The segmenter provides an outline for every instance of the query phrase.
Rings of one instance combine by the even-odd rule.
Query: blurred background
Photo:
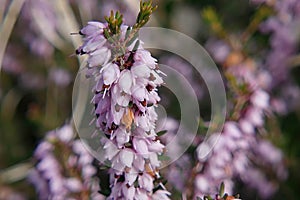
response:
[[[94,20],[103,21],[104,17],[109,14],[110,10],[119,10],[124,16],[125,24],[133,25],[139,9],[139,1],[133,0],[118,1],[114,0],[55,0],[51,1],[43,0],[0,0],[0,199],[37,199],[34,187],[28,182],[26,177],[29,170],[33,165],[32,155],[37,145],[44,137],[46,132],[61,126],[71,120],[72,110],[72,94],[73,84],[81,62],[75,54],[75,49],[79,47],[82,42],[81,36],[71,33],[77,33],[89,21]],[[274,194],[264,196],[250,185],[243,183],[241,178],[235,177],[235,193],[241,194],[242,199],[299,199],[300,177],[300,119],[300,56],[299,52],[300,30],[300,3],[296,0],[234,0],[230,1],[222,0],[164,0],[153,2],[159,6],[147,26],[156,26],[173,29],[186,34],[196,40],[208,50],[226,79],[226,71],[242,59],[249,61],[256,66],[257,81],[261,82],[264,90],[270,94],[270,112],[264,122],[264,129],[261,137],[271,142],[282,153],[284,158],[282,164],[286,169],[288,176],[281,180],[275,177],[269,179],[278,185]],[[172,66],[182,72],[192,83],[198,97],[202,109],[201,116],[205,120],[209,120],[210,112],[209,108],[210,103],[206,88],[199,76],[193,72],[185,61],[166,52],[153,52],[154,56],[162,63]],[[180,112],[176,109],[177,103],[167,91],[161,91],[162,103],[168,109],[169,115],[175,119],[180,118]],[[180,190],[169,186],[173,193],[172,199],[180,199]],[[234,97],[228,95],[229,109]],[[266,169],[262,172],[268,173]]]

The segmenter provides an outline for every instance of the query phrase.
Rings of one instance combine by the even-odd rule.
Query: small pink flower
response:
[[[94,37],[89,40],[87,40],[85,44],[84,43],[83,47],[78,49],[77,52],[80,54],[87,53],[91,53],[99,49],[101,49],[106,42],[106,40],[103,36],[99,35],[98,35]]]
[[[119,156],[120,162],[121,162],[126,166],[130,168],[132,167],[132,165],[134,158],[134,154],[131,150],[123,149],[122,149],[119,154]]]
[[[120,148],[126,143],[128,143],[130,139],[130,133],[127,133],[125,129],[121,128],[119,128],[114,132],[114,136],[116,137],[117,146]]]
[[[144,63],[140,65],[135,65],[135,64],[131,67],[131,71],[132,75],[135,79],[148,79],[150,77],[151,69],[145,64],[147,63]]]
[[[80,180],[77,178],[68,178],[67,180],[66,178],[65,184],[68,189],[73,192],[80,192],[82,188],[82,184]]]
[[[111,57],[111,53],[109,49],[105,47],[102,47],[102,48],[95,51],[91,53],[90,52],[90,56],[87,61],[88,63],[88,67],[92,68],[95,67],[100,67],[104,65],[108,62]]]
[[[149,192],[151,192],[152,191],[154,186],[153,183],[153,178],[147,173],[143,173],[142,175],[138,177],[138,181],[140,188],[142,188],[148,191]]]
[[[243,119],[242,118],[239,122],[240,127],[243,132],[247,134],[253,134],[255,131],[254,126],[247,120]]]
[[[103,33],[103,29],[107,26],[106,25],[100,22],[93,21],[89,21],[87,26],[86,26],[82,29],[81,29],[80,33],[87,36],[98,35]]]
[[[66,142],[66,143],[70,141],[71,141],[74,136],[74,133],[71,126],[65,126],[60,129],[60,134],[57,134],[57,135],[61,141]]]
[[[121,90],[122,91],[128,94],[131,94],[131,87],[133,83],[132,84],[133,77],[132,79],[132,75],[130,71],[125,69],[121,72],[120,77],[118,83],[119,86]]]
[[[136,169],[141,172],[144,171],[145,161],[144,157],[141,155],[136,155],[133,164]]]
[[[156,142],[151,142],[151,143],[148,148],[149,148],[150,153],[151,152],[162,153],[165,146],[164,145],[159,142],[161,141],[154,141]]]
[[[135,199],[136,200],[149,200],[149,198],[145,190],[137,188],[136,190]]]
[[[83,178],[93,177],[91,176],[95,175],[96,171],[95,167],[89,165],[85,165],[82,169],[82,174]]]
[[[257,108],[252,108],[254,107],[250,108],[249,108],[246,113],[245,119],[252,123],[254,126],[258,126],[258,127],[263,125],[264,120],[263,119],[263,114],[261,110]]]
[[[135,171],[133,167],[130,171],[131,172],[125,173],[125,179],[126,181],[124,182],[130,186],[134,185],[133,184],[136,180],[138,176],[138,172]]]
[[[197,175],[195,179],[195,185],[199,191],[201,191],[203,193],[208,193],[210,189],[211,185],[210,187],[209,181],[205,176],[201,175]]]
[[[142,138],[138,138],[136,137],[134,138],[133,139],[133,146],[137,153],[142,155],[144,158],[148,158],[149,151],[148,150],[148,145],[146,141]]]
[[[261,90],[256,90],[258,91],[255,91],[251,97],[251,101],[254,106],[262,109],[267,109],[265,108],[269,107],[269,96],[265,91]]]
[[[241,137],[241,133],[237,125],[237,123],[230,121],[228,122],[226,122],[224,126],[224,132],[228,135],[234,138],[239,138]]]
[[[106,157],[108,160],[112,160],[112,159],[119,151],[119,149],[110,141],[106,139],[105,140],[105,144],[103,148],[107,151],[105,152],[107,152]]]
[[[157,64],[157,60],[151,56],[150,52],[142,49],[139,49],[135,54],[135,58],[134,56],[136,63],[136,65],[144,64],[148,64],[146,65],[151,69],[155,69]]]
[[[130,101],[131,97],[130,95],[124,92],[123,92],[122,88],[118,85],[115,85],[112,89],[112,99],[114,102],[115,103],[122,107],[127,107]]]
[[[117,80],[117,79],[120,75],[120,72],[119,68],[116,64],[110,63],[108,64],[102,68],[103,72],[102,75],[103,81],[105,85],[110,85]]]
[[[124,196],[125,198],[126,196],[126,200],[133,200],[135,195],[135,192],[136,190],[134,186],[129,186],[129,187],[126,185],[125,184],[122,188],[122,192]]]

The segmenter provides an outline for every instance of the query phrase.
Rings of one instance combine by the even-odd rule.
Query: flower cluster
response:
[[[92,163],[95,160],[85,148],[80,140],[75,139],[75,134],[71,125],[66,125],[59,129],[48,132],[45,139],[38,146],[35,151],[34,156],[37,162],[34,168],[30,172],[28,177],[30,182],[33,183],[39,195],[40,199],[96,199],[102,200],[103,196],[98,193],[99,189],[99,180],[95,177],[97,170]]]
[[[199,173],[196,177],[195,184],[197,195],[209,194],[213,194],[216,190],[215,186],[223,182],[225,183],[227,193],[231,193],[233,188],[233,181],[234,177],[239,177],[246,183],[250,181],[251,175],[249,175],[250,169],[257,172],[260,170],[252,165],[250,160],[248,159],[251,155],[258,145],[256,138],[256,130],[263,125],[263,109],[262,104],[257,107],[255,103],[263,103],[262,95],[267,95],[261,91],[257,91],[252,95],[251,102],[252,105],[246,108],[245,113],[238,121],[227,121],[224,126],[224,129],[220,135],[213,135],[205,142],[200,145],[197,150],[197,153],[200,165]],[[278,164],[282,162],[282,155],[280,155],[278,159],[274,159],[273,166],[279,166]],[[214,146],[212,152],[206,157],[202,156],[206,154],[205,150],[210,146]],[[262,190],[266,191],[265,188],[270,186],[271,183],[266,180],[263,183]],[[274,186],[272,191],[268,191],[265,196],[272,194],[275,190]],[[251,186],[256,187],[257,185],[251,183]],[[256,95],[260,95],[258,99],[256,99]],[[261,179],[265,179],[262,174]]]
[[[270,73],[272,77],[272,83],[270,86],[271,89],[276,89],[276,93],[280,92],[280,97],[274,102],[283,102],[280,104],[284,104],[285,109],[282,112],[282,109],[278,109],[281,115],[292,109],[299,101],[300,95],[300,91],[299,86],[293,82],[293,78],[291,78],[290,70],[292,65],[299,65],[292,59],[296,55],[299,50],[299,37],[300,31],[296,28],[299,24],[300,18],[300,2],[295,0],[279,0],[272,3],[265,2],[271,7],[275,10],[274,15],[271,15],[267,20],[260,24],[260,29],[262,33],[266,34],[270,34],[270,49],[266,56],[265,64]],[[275,103],[274,107],[276,109],[277,107]],[[288,101],[290,103],[283,103]]]
[[[213,135],[206,141],[200,144],[197,150],[199,165],[197,168],[198,174],[195,179],[196,195],[214,194],[218,188],[214,187],[224,181],[227,193],[231,193],[233,188],[234,178],[238,178],[248,185],[255,188],[263,198],[267,198],[275,192],[278,186],[278,183],[273,182],[270,177],[267,177],[258,166],[262,167],[274,172],[274,176],[280,179],[286,179],[286,171],[283,165],[283,154],[275,147],[272,144],[261,138],[260,133],[263,129],[265,116],[270,111],[270,98],[268,93],[264,90],[265,84],[257,80],[257,72],[254,63],[248,60],[245,62],[235,63],[227,69],[227,76],[229,80],[228,86],[236,93],[238,97],[231,110],[230,116],[225,123],[223,131],[221,133]],[[268,154],[264,153],[260,149],[268,149]],[[227,54],[224,58],[230,58],[231,54]],[[207,154],[211,146],[213,150]],[[230,80],[232,75],[234,81]],[[269,166],[273,166],[271,169]]]
[[[160,99],[157,92],[157,87],[163,83],[156,61],[147,50],[144,49],[137,38],[130,45],[126,45],[128,34],[130,27],[123,25],[120,26],[120,34],[117,41],[111,42],[112,38],[107,37],[106,32],[111,31],[108,24],[97,22],[90,22],[80,32],[84,37],[84,44],[75,51],[78,55],[88,54],[87,67],[87,76],[95,78],[96,83],[93,90],[94,96],[92,101],[95,107],[94,111],[96,128],[107,137],[102,137],[102,143],[106,153],[106,157],[111,164],[110,175],[110,181],[111,193],[108,199],[168,199],[169,192],[166,191],[160,180],[160,176],[158,170],[160,163],[158,156],[164,152],[164,146],[159,140],[155,131],[157,116],[155,109],[156,105]],[[117,45],[126,43],[121,55],[118,51],[123,48]]]

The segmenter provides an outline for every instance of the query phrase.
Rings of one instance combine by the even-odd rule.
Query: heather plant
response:
[[[157,92],[157,87],[163,83],[156,61],[147,50],[143,49],[137,36],[138,29],[144,25],[148,20],[155,7],[152,7],[152,2],[140,3],[140,11],[133,27],[123,25],[122,15],[118,12],[111,12],[111,15],[105,18],[107,23],[95,22],[91,22],[78,33],[84,36],[84,44],[76,50],[76,54],[81,55],[88,54],[87,66],[88,68],[86,76],[96,80],[96,84],[93,89],[94,95],[92,102],[95,106],[94,114],[96,118],[95,121],[96,128],[105,134],[108,138],[102,138],[101,142],[105,150],[105,156],[111,164],[110,175],[110,185],[111,193],[108,199],[168,199],[169,192],[165,190],[165,187],[161,181],[158,169],[160,165],[158,155],[162,154],[164,150],[164,145],[160,141],[154,129],[157,116],[154,108],[160,99]]]

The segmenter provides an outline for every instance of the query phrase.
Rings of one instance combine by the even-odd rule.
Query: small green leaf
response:
[[[111,191],[106,189],[107,190],[102,190],[98,191],[99,193],[107,197],[110,195]]]
[[[124,146],[128,148],[132,147],[132,144],[128,142],[129,143],[125,143]]]
[[[159,137],[165,134],[166,132],[167,134],[167,130],[161,130],[163,131],[159,131],[157,134]]]
[[[110,34],[111,35],[119,34],[120,32],[120,26],[122,25],[123,21],[123,14],[122,16],[118,10],[115,14],[113,13],[115,12],[111,11],[110,16],[105,16],[105,20],[107,21],[108,25],[108,29],[109,29],[108,31]]]
[[[103,165],[99,167],[99,170],[106,170],[111,168],[109,167],[111,166]]]
[[[140,2],[140,11],[138,15],[136,20],[136,24],[134,26],[135,28],[139,28],[145,25],[149,20],[151,15],[157,8],[157,6],[152,7],[152,0],[151,0],[147,2]]]
[[[136,32],[132,37],[127,43],[126,46],[128,47],[129,46],[137,39],[138,35]]]
[[[222,182],[220,186],[219,193],[220,196],[223,196],[224,195],[225,187],[224,182]]]
[[[170,157],[165,155],[159,155],[158,158],[160,161],[169,161],[170,159]]]
[[[125,41],[127,39],[131,32],[131,27],[129,26],[126,31],[125,37]]]
[[[104,33],[103,31],[105,38],[109,39],[107,38],[110,38],[110,35],[107,29],[104,29]]]
[[[139,186],[138,179],[136,179],[133,185],[134,185],[135,188],[138,188]]]
[[[140,42],[141,41],[137,40],[132,51],[135,52],[138,48],[140,44]]]

